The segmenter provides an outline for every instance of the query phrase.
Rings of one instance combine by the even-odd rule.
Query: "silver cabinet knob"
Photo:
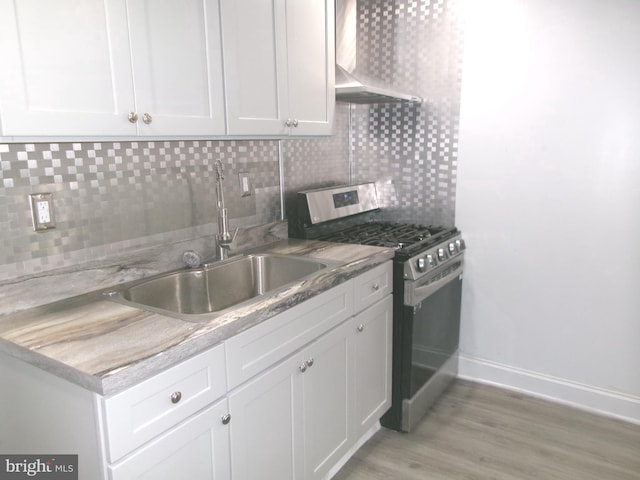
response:
[[[297,119],[294,119],[292,123],[293,127],[298,127],[298,125],[299,123]]]
[[[143,116],[143,122],[148,125],[149,124],[151,124],[153,120],[151,115],[147,113],[144,113]]]
[[[307,362],[304,362],[299,368],[299,369],[303,374],[307,369]]]
[[[225,425],[229,424],[229,423],[231,419],[231,415],[230,414],[226,414],[222,416],[221,419],[222,424]]]
[[[177,404],[181,399],[182,397],[182,393],[179,391],[175,391],[177,392],[172,393],[170,397],[170,399],[173,404]]]
[[[378,291],[380,287],[379,284],[376,283],[372,285],[372,289],[375,291]]]
[[[357,331],[361,333],[364,329],[364,325],[363,324],[359,324],[357,327]]]
[[[138,116],[136,112],[130,112],[128,115],[128,119],[130,123],[136,123],[138,120]]]
[[[312,358],[310,358],[306,363],[308,367],[312,367],[314,363],[314,359]]]
[[[289,117],[285,122],[285,126],[287,127],[291,127],[292,123],[292,121]]]

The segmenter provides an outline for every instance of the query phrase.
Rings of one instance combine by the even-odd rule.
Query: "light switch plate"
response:
[[[56,228],[55,224],[53,206],[53,197],[52,193],[37,193],[29,195],[33,227],[35,231],[44,231]]]
[[[240,172],[239,175],[239,179],[241,195],[242,197],[251,196],[251,185],[249,175],[249,173],[245,172]]]

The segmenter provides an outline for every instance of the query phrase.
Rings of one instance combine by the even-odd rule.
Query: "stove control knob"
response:
[[[456,243],[452,242],[448,244],[449,255],[454,255],[459,252],[457,244]]]
[[[416,262],[416,267],[419,272],[423,272],[426,271],[427,267],[427,263],[425,260],[425,258],[418,258]]]
[[[448,257],[447,251],[443,248],[438,248],[437,253],[438,259],[441,261],[443,261],[447,259]]]
[[[463,239],[457,239],[455,242],[457,247],[458,247],[459,252],[467,248]]]
[[[429,266],[429,267],[433,267],[437,266],[437,262],[436,258],[433,254],[429,254],[426,256],[426,260]]]

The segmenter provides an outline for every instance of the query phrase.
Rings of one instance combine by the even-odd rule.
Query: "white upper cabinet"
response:
[[[136,134],[136,126],[127,121],[127,113],[134,109],[135,104],[129,55],[129,42],[124,5],[114,2],[109,5],[101,1],[55,0],[44,2],[36,0],[0,0],[0,55],[3,65],[3,73],[0,77],[0,104],[2,119],[2,131],[4,135],[90,135],[102,133],[121,135]]]
[[[52,0],[44,2],[36,0],[0,0],[0,55],[5,73],[0,78],[0,126],[3,136],[112,136],[217,135],[224,134],[224,103],[218,1],[214,0]]]
[[[221,0],[221,6],[228,133],[232,135],[328,135],[332,133],[332,123],[335,104],[334,79],[334,2],[330,0]]]
[[[293,123],[291,133],[295,135],[328,135],[332,133],[333,119],[335,104],[335,21],[333,0],[289,0],[286,6],[288,76],[289,110],[288,116]]]
[[[220,135],[225,133],[223,83],[218,0],[127,0],[127,9],[131,26],[130,39],[139,133],[143,135]]]

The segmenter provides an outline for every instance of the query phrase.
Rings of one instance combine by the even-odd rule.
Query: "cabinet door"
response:
[[[362,312],[353,319],[351,324],[356,332],[353,351],[354,365],[355,407],[356,438],[360,438],[387,411],[391,404],[391,383],[392,315],[392,295],[388,296]]]
[[[138,130],[141,135],[221,135],[225,133],[223,84],[219,9],[218,0],[127,0],[127,10],[131,27],[131,51],[135,84],[136,108],[138,115]]]
[[[287,5],[287,57],[289,64],[288,76],[289,98],[289,115],[295,122],[291,130],[291,135],[330,135],[332,131],[335,102],[335,64],[334,41],[334,2],[330,0],[288,0]]]
[[[231,424],[231,463],[234,480],[256,480],[273,479],[284,480],[303,479],[302,462],[299,454],[302,438],[301,408],[302,404],[302,385],[299,377],[303,374],[299,368],[303,361],[301,355],[294,355],[284,362],[262,374],[240,387],[229,396],[229,405],[232,418]]]
[[[195,415],[174,429],[164,434],[124,459],[124,460],[108,467],[110,480],[164,480],[187,479],[210,480],[230,480],[229,449],[229,425],[223,424],[222,417],[228,413],[227,400],[225,399]]]
[[[303,417],[304,427],[304,449],[305,479],[318,479],[323,477],[347,452],[353,443],[352,414],[352,383],[349,371],[350,345],[349,338],[352,328],[351,322],[347,322],[325,335],[305,349],[306,372],[301,377],[303,383],[304,399]]]
[[[3,136],[98,135],[134,135],[137,127],[127,120],[128,113],[134,109],[134,101],[126,11],[121,0],[0,0],[0,56],[4,73],[0,77],[0,102]]]
[[[228,133],[232,135],[287,135],[289,130],[285,123],[288,110],[288,98],[286,46],[285,4],[284,0],[221,0],[222,33],[225,52],[224,65]]]

